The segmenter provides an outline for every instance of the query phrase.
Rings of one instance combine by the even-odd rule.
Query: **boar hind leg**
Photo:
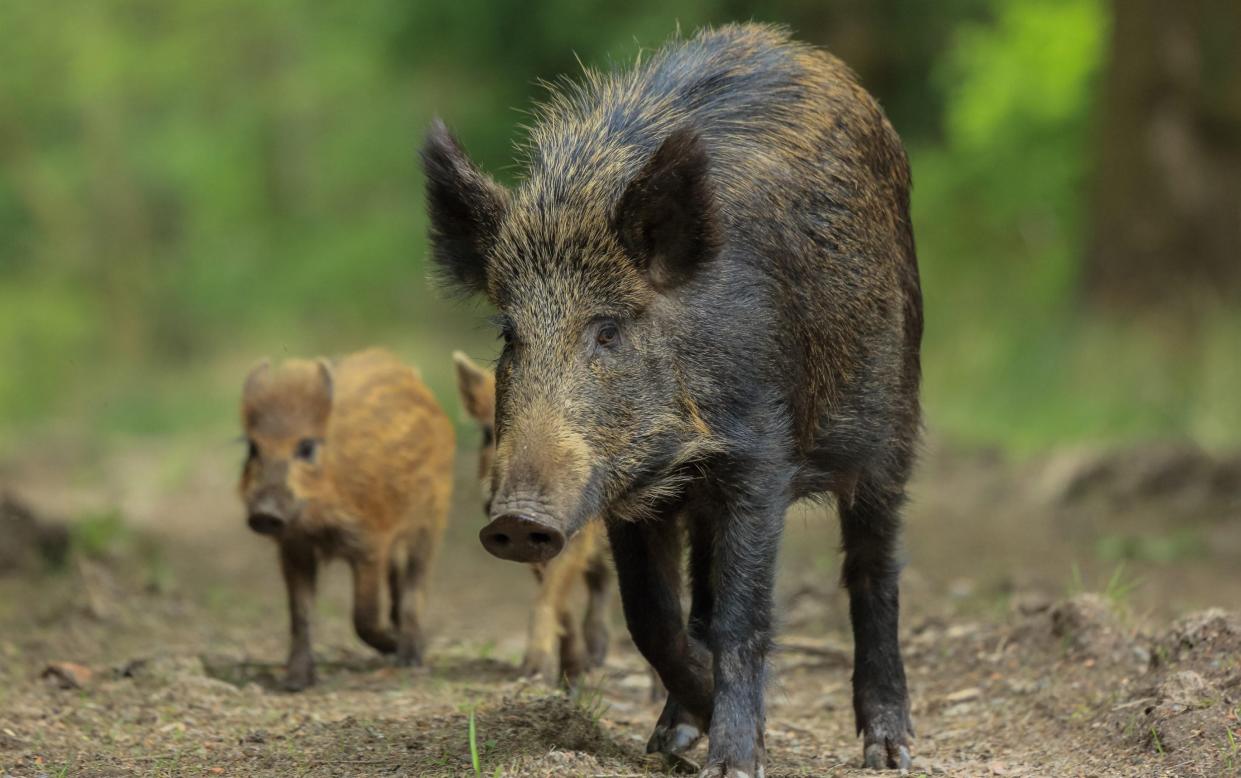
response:
[[[908,740],[912,733],[905,676],[898,640],[898,584],[899,568],[896,555],[900,523],[897,511],[904,496],[863,481],[859,486],[854,504],[841,509],[842,534],[844,550],[843,581],[848,590],[854,642],[853,699],[858,732],[864,736],[864,763],[867,768],[910,768]]]
[[[286,584],[290,614],[291,642],[284,685],[289,690],[298,691],[315,683],[315,670],[311,642],[311,614],[313,607],[317,568],[317,563],[313,547],[306,543],[287,539],[280,546],[281,567]]]
[[[368,556],[353,561],[353,622],[356,633],[362,640],[380,653],[391,654],[398,650],[397,634],[387,622],[386,615],[382,607],[384,585],[387,579],[385,561],[375,556]]]
[[[583,630],[590,667],[600,667],[604,664],[609,646],[608,605],[611,586],[611,574],[603,549],[595,548],[591,553],[584,576],[588,596],[586,610],[583,621]]]
[[[662,717],[648,745],[648,752],[675,754],[691,746],[706,729],[711,717],[712,695],[711,658],[705,644],[687,632],[680,599],[681,581],[681,531],[675,519],[667,517],[660,520],[637,523],[618,520],[609,520],[608,531],[616,566],[625,618],[635,645],[656,671],[670,694],[665,712],[674,711],[667,720]]]
[[[429,560],[413,551],[406,560],[394,560],[389,569],[389,588],[391,603],[391,622],[396,626],[398,643],[396,655],[397,663],[403,666],[420,666],[424,660],[425,639],[420,620],[425,610],[425,587],[429,569]]]

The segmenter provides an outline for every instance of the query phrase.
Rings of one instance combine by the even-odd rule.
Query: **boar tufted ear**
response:
[[[455,367],[460,398],[465,409],[472,419],[480,423],[491,424],[494,412],[494,386],[489,372],[480,367],[461,351],[456,351],[452,354]]]
[[[486,278],[486,253],[494,240],[508,203],[507,191],[476,167],[442,121],[434,119],[421,153],[425,176],[433,261],[445,279],[468,293],[484,291]]]
[[[613,227],[623,247],[642,267],[653,285],[662,291],[674,288],[689,279],[703,262],[710,260],[718,252],[721,242],[713,193],[709,177],[709,156],[698,134],[690,128],[681,128],[670,134],[629,184],[619,200],[613,215]]]

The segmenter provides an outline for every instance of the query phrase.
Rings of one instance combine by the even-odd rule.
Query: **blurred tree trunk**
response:
[[[1212,298],[1230,301],[1241,299],[1241,3],[1237,0],[1113,0],[1112,50],[1103,86],[1092,219],[1085,273],[1086,294],[1095,307],[1124,310],[1149,307],[1181,308]]]

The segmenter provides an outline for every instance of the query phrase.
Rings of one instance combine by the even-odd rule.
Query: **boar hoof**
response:
[[[395,657],[395,662],[398,667],[421,667],[423,663],[423,653],[422,646],[416,641],[408,639],[403,637],[399,642]]]
[[[913,729],[909,716],[907,703],[885,706],[865,711],[860,721],[864,744],[863,766],[868,769],[898,769],[907,772],[911,767],[911,758],[908,746],[909,738],[913,736]]]
[[[697,720],[674,699],[669,698],[660,716],[654,731],[646,746],[646,753],[661,753],[667,755],[679,754],[692,748],[703,736],[703,727],[699,726]]]
[[[884,743],[873,742],[866,745],[864,752],[864,768],[881,770],[895,768],[904,773],[911,769],[911,759],[909,751],[906,745],[887,739]]]
[[[668,755],[676,755],[688,750],[694,746],[702,737],[702,733],[697,726],[687,723],[678,723],[670,727],[658,726],[648,742],[646,749],[648,753],[660,753]]]

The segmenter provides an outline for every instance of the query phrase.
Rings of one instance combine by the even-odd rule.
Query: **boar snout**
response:
[[[548,561],[558,555],[565,545],[566,539],[563,531],[547,522],[537,519],[526,513],[518,512],[506,512],[498,516],[480,531],[480,540],[488,552],[501,559],[526,563],[539,563]]]

